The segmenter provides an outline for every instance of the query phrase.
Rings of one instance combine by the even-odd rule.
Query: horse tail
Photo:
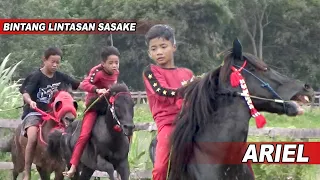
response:
[[[53,132],[48,135],[48,142],[47,151],[49,155],[56,158],[59,157],[60,148],[60,144],[62,136],[63,135],[61,131],[57,130],[54,130]]]
[[[3,140],[3,141],[0,145],[0,151],[3,152],[11,152],[11,147],[13,146],[11,146],[14,139],[14,137],[12,137],[8,140]]]

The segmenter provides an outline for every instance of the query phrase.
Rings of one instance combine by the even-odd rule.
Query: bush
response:
[[[6,68],[6,66],[9,60],[10,54],[5,57],[0,66],[0,113],[2,118],[7,118],[13,114],[17,115],[18,111],[19,110],[13,111],[10,109],[15,108],[22,105],[23,101],[22,100],[21,94],[19,92],[19,86],[18,82],[13,82],[12,79],[13,74],[17,67],[21,62],[21,61],[14,65]]]

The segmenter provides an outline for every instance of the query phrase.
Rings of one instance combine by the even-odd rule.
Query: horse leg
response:
[[[16,131],[11,146],[11,155],[13,164],[12,177],[13,180],[17,180],[18,177],[21,172],[23,172],[24,164],[24,160],[22,148],[20,144],[18,143],[19,141],[20,135],[20,131],[18,127]]]
[[[115,180],[114,171],[114,167],[111,163],[104,159],[99,155],[97,157],[97,166],[101,168],[102,166],[103,168],[102,170],[108,173],[109,177],[110,180]]]
[[[64,180],[64,177],[62,173],[63,173],[63,171],[59,169],[60,170],[56,170],[55,172],[55,176],[54,180]]]
[[[19,174],[20,173],[14,170],[12,172],[12,178],[13,180],[17,180]]]
[[[112,169],[107,169],[106,173],[107,172],[109,176],[109,179],[111,180],[115,180],[114,175],[114,170]]]
[[[12,178],[13,180],[17,180],[17,179],[19,175],[23,170],[24,166],[24,159],[21,153],[21,150],[20,152],[16,150],[16,146],[15,148],[13,148],[11,153],[12,157],[13,167],[12,174]]]
[[[90,180],[90,179],[92,176],[95,170],[92,169],[84,165],[82,167],[81,174],[79,179],[82,180]]]
[[[50,180],[50,174],[42,168],[40,166],[36,166],[36,168],[39,173],[41,180]]]
[[[129,167],[129,163],[127,159],[126,159],[122,161],[121,161],[117,167],[116,166],[116,171],[117,171],[119,175],[120,173],[121,180],[129,180],[130,172]]]
[[[78,180],[79,178],[79,170],[76,171],[78,172],[75,172],[74,176],[71,178],[69,179],[74,180]]]

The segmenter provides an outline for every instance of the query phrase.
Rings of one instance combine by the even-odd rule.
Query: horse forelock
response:
[[[114,95],[120,92],[129,92],[129,89],[125,83],[117,83],[115,84],[110,87],[110,91],[112,95]]]

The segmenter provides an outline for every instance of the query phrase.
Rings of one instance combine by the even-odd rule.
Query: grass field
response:
[[[287,177],[292,177],[296,180],[312,180],[317,179],[318,167],[313,165],[255,165],[253,166],[257,179],[266,180],[272,179],[277,180],[287,179]],[[134,133],[133,140],[129,156],[129,160],[131,165],[131,171],[143,170],[153,168],[149,156],[148,149],[151,139],[155,136],[155,132],[138,131]],[[281,116],[267,113],[263,113],[267,119],[267,127],[275,127],[298,128],[315,128],[320,126],[320,109],[309,109],[303,116],[290,118],[286,116]],[[144,122],[153,122],[152,117],[147,105],[143,104],[135,107],[135,115],[134,119],[135,123]],[[286,139],[282,138],[272,139],[265,137],[249,137],[248,141],[283,141],[288,140],[293,141],[290,139]],[[19,118],[21,113],[17,110],[0,114],[0,118]],[[7,171],[0,171],[0,179],[11,179],[11,174]],[[10,155],[1,153],[0,155],[1,161],[10,161]],[[250,125],[255,127],[254,120],[250,120]],[[82,112],[83,104],[80,104],[80,108],[79,112]],[[36,175],[33,179],[38,179],[37,172],[33,173]],[[79,113],[79,118],[81,118],[81,113]]]

